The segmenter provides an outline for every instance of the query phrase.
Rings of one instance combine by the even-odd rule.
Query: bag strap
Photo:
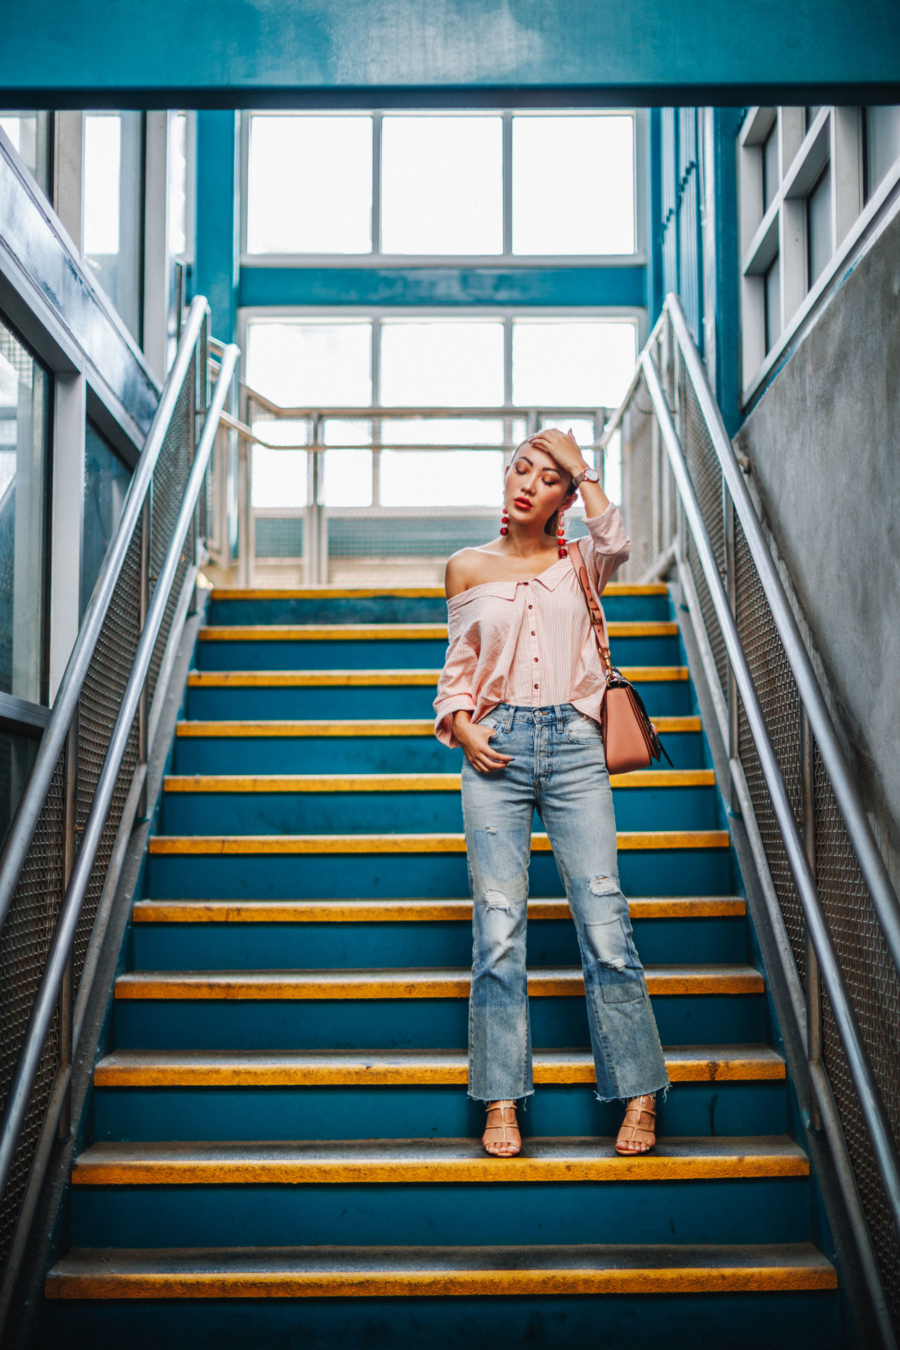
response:
[[[569,555],[587,606],[592,629],[603,669],[608,681],[613,672],[611,661],[605,617],[602,608],[594,595],[586,569],[583,556],[578,541],[572,541],[569,545]]]

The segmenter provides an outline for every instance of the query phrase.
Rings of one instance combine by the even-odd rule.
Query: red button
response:
[[[538,658],[534,658],[535,663],[537,663],[538,662]]]
[[[532,636],[534,636],[536,635],[534,630],[532,630],[531,633]]]
[[[536,690],[540,687],[538,686],[540,685],[536,684],[535,683],[534,687]]]

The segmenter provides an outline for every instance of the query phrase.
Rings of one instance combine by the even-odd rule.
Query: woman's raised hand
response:
[[[563,471],[574,477],[588,466],[571,430],[566,433],[553,428],[541,431],[529,438],[534,446],[552,456]]]
[[[479,773],[490,773],[505,768],[512,758],[493,749],[490,745],[491,738],[495,733],[495,728],[485,727],[471,721],[471,715],[466,711],[454,713],[454,734],[461,745],[468,760]]]

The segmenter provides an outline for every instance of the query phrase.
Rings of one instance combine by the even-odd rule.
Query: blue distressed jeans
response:
[[[479,724],[496,728],[490,746],[513,759],[503,770],[483,775],[464,759],[462,783],[469,875],[473,901],[473,962],[469,1014],[469,1095],[478,1100],[519,1099],[534,1092],[526,969],[526,914],[533,811],[537,810],[547,832],[577,930],[599,1100],[626,1099],[668,1086],[665,1062],[641,964],[633,940],[628,905],[619,885],[613,800],[599,725],[569,704],[539,708],[499,704]]]

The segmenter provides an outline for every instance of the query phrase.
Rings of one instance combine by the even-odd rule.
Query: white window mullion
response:
[[[504,110],[503,115],[502,144],[503,200],[503,258],[510,258],[512,253],[513,184],[512,173],[512,110]],[[508,394],[507,402],[511,401]]]
[[[381,255],[381,204],[382,172],[382,127],[383,113],[379,110],[373,113],[372,124],[372,152],[373,156],[372,169],[372,255]]]

